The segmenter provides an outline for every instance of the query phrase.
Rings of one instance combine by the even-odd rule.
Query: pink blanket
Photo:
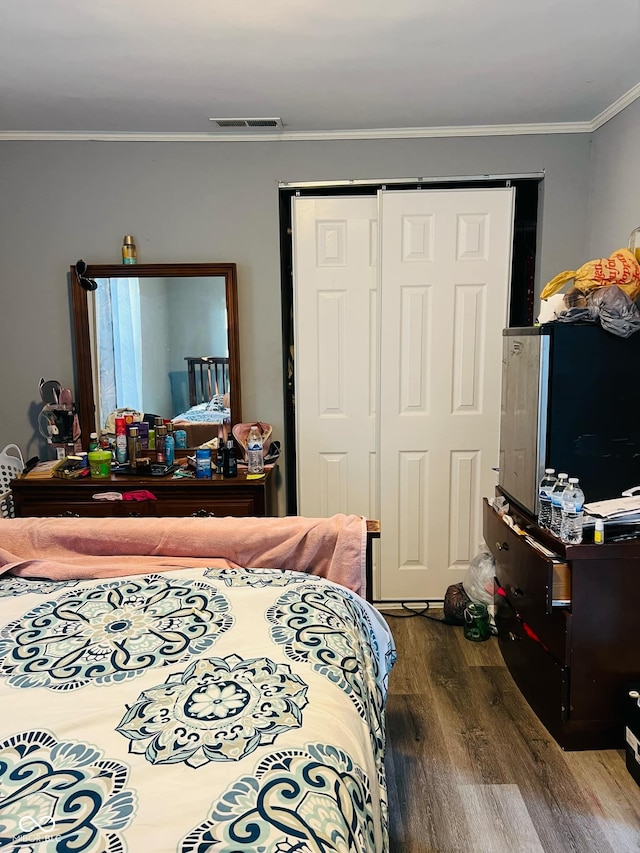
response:
[[[365,596],[366,522],[363,517],[339,514],[328,518],[308,518],[296,516],[269,518],[51,518],[0,519],[0,573],[59,580],[104,578],[155,571],[161,572],[183,567],[241,567],[289,569],[322,576]]]

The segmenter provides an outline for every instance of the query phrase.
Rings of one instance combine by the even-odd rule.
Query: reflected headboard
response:
[[[228,394],[230,390],[229,371],[229,357],[201,356],[199,357],[184,357],[187,362],[190,405],[194,406],[211,400],[214,395]]]

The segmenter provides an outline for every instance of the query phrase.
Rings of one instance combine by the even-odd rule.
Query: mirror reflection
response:
[[[108,415],[117,408],[127,408],[184,422],[218,424],[230,419],[230,394],[228,374],[228,326],[224,277],[130,278],[98,278],[98,288],[88,296],[94,315],[95,338],[92,349],[95,356],[99,392],[96,396],[97,422],[104,429]]]
[[[101,265],[84,265],[84,275],[96,282],[96,290],[84,288],[76,266],[71,268],[72,299],[78,404],[83,435],[108,429],[117,410],[126,409],[179,422],[187,428],[190,446],[217,436],[219,424],[227,422],[231,425],[241,421],[236,278],[235,264],[196,264],[158,265],[146,264],[137,266]]]

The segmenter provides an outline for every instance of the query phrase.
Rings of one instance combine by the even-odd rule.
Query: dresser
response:
[[[614,543],[565,545],[545,530],[539,528],[532,517],[512,509],[509,513],[523,534],[519,534],[500,517],[485,499],[483,511],[483,536],[496,561],[496,576],[499,586],[496,614],[500,650],[511,674],[536,715],[564,749],[623,748],[626,684],[640,681],[640,623],[637,612],[640,595],[640,540]]]
[[[244,471],[234,478],[199,479],[146,476],[121,476],[113,475],[108,479],[95,479],[87,478],[66,480],[57,478],[40,479],[27,477],[14,480],[11,485],[17,517],[50,516],[110,517],[153,516],[172,516],[176,517],[206,515],[221,516],[277,516],[275,491],[277,468],[266,469],[264,479],[248,480]],[[151,492],[157,500],[97,500],[93,495],[109,492],[127,493],[140,490]]]

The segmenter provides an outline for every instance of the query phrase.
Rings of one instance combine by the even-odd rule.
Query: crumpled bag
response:
[[[623,248],[613,253],[609,258],[600,258],[587,262],[576,271],[568,270],[561,273],[548,282],[541,294],[541,299],[545,300],[560,290],[564,284],[575,279],[575,287],[584,293],[606,285],[616,284],[634,301],[640,294],[640,265],[634,254],[629,249]]]
[[[636,304],[619,285],[615,285],[598,288],[590,293],[587,300],[588,306],[592,319],[599,319],[601,326],[608,331],[624,338],[628,337],[640,329],[640,310]]]
[[[463,582],[464,591],[473,602],[483,603],[489,606],[494,604],[494,599],[496,586],[495,575],[495,560],[485,543],[482,543],[479,553],[471,560],[466,576]]]

